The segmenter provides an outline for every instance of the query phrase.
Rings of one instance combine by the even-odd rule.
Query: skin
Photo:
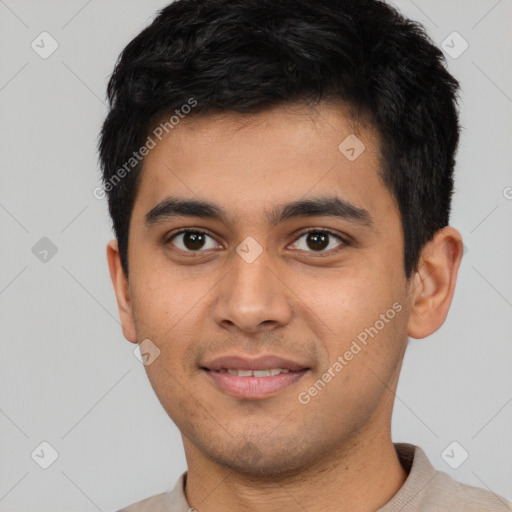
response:
[[[315,511],[373,511],[387,503],[408,477],[395,454],[390,429],[393,401],[408,337],[423,338],[436,331],[444,322],[451,302],[462,253],[461,235],[450,226],[439,231],[423,249],[417,272],[407,281],[403,269],[403,235],[396,201],[379,176],[379,138],[372,128],[354,124],[344,108],[323,102],[313,111],[299,104],[280,106],[255,115],[222,114],[185,119],[147,155],[131,219],[128,250],[129,280],[123,272],[115,239],[108,244],[107,255],[124,334],[132,344],[149,338],[161,352],[145,371],[163,407],[181,431],[188,465],[186,492],[188,503],[200,512],[300,510]],[[221,392],[199,367],[206,359],[235,352],[246,354],[274,354],[305,363],[310,369],[299,381],[265,399],[240,399]],[[288,202],[320,196],[337,196],[370,213],[371,227],[331,216],[303,216],[272,225],[264,214]],[[212,201],[226,211],[226,222],[189,216],[163,219],[148,227],[144,216],[168,196]],[[403,308],[305,405],[297,397],[316,383],[364,329],[374,325],[397,302]],[[347,245],[333,236],[324,250],[308,243],[308,233],[324,227],[352,240]],[[173,233],[184,228],[208,231],[203,250],[185,245],[183,236],[168,240]],[[337,147],[352,132],[367,146],[355,161],[349,161]],[[248,264],[235,250],[247,236],[255,239],[263,250],[260,257]]]

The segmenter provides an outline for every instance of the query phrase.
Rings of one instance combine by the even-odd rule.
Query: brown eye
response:
[[[215,248],[216,244],[210,236],[204,232],[191,230],[185,230],[173,235],[169,241],[176,247],[181,250],[188,252],[196,252]]]
[[[313,250],[322,250],[326,248],[329,244],[329,235],[324,233],[313,232],[307,234],[306,242],[309,248]]]
[[[344,245],[345,243],[342,237],[329,231],[321,230],[307,232],[301,235],[294,244],[293,248],[310,252],[329,252],[324,249],[332,250]]]

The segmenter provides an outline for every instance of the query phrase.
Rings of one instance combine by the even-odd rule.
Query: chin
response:
[[[300,443],[292,442],[290,438],[286,439],[275,439],[273,443],[268,443],[268,437],[263,436],[260,441],[233,438],[222,443],[217,443],[215,449],[208,447],[199,447],[208,458],[218,464],[246,477],[274,482],[303,473],[306,466],[315,463],[314,458],[319,460],[325,456],[312,446],[300,448]]]

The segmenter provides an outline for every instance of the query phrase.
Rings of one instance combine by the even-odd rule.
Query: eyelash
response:
[[[311,229],[311,228],[298,234],[292,243],[296,243],[301,237],[310,233],[325,233],[337,239],[341,242],[341,245],[333,249],[326,251],[303,251],[306,252],[314,253],[316,257],[321,257],[325,255],[331,255],[336,253],[344,247],[351,245],[349,240],[336,232],[326,228],[317,228]],[[173,233],[166,239],[165,244],[169,244],[172,240],[181,234],[188,233],[197,233],[205,235],[215,240],[215,238],[209,233],[201,229],[183,229]],[[192,255],[203,252],[207,252],[207,250],[187,251],[178,248],[174,248],[179,252]]]

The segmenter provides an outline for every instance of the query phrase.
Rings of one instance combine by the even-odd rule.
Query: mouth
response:
[[[236,375],[240,377],[269,377],[291,372],[289,371],[291,370],[282,368],[268,369],[254,370],[236,369],[231,369],[211,370],[220,373],[228,373],[231,375]]]
[[[275,356],[269,356],[254,358],[235,356],[225,356],[206,363],[201,369],[213,385],[222,392],[233,397],[249,399],[260,399],[269,397],[277,394],[303,378],[310,368],[297,362]]]

